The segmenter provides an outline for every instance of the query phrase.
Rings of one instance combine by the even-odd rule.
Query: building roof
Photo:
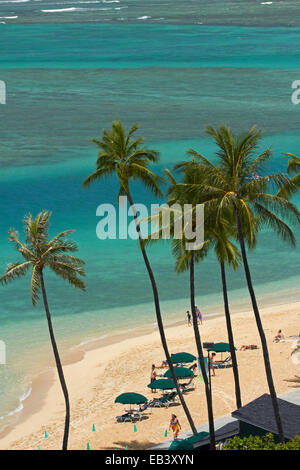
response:
[[[250,424],[270,432],[274,434],[278,434],[271,398],[269,394],[265,394],[232,413],[232,416],[240,421]],[[287,439],[293,439],[296,435],[300,435],[300,406],[282,399],[278,398],[279,409],[282,421],[284,436]]]

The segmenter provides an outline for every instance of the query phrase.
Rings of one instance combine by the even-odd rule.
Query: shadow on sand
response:
[[[289,382],[295,384],[293,385],[292,385],[288,388],[299,388],[300,386],[300,376],[295,375],[294,378],[290,379],[285,379],[286,382]]]
[[[146,440],[142,441],[131,440],[133,441],[122,441],[114,442],[114,446],[108,447],[103,447],[103,450],[125,450],[126,446],[128,446],[128,450],[144,450],[155,445],[157,443]]]

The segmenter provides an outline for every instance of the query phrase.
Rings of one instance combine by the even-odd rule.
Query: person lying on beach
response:
[[[242,345],[240,349],[239,349],[240,351],[247,350],[257,349],[257,346],[255,345]]]
[[[157,368],[163,368],[168,367],[168,364],[166,360],[163,360],[160,366],[157,366]]]
[[[130,410],[127,410],[125,409],[126,414],[127,413],[138,412],[142,412],[146,410],[148,406],[148,405],[149,404],[145,403],[143,404],[142,404],[135,408],[131,408]]]
[[[167,360],[163,360],[160,366],[157,367],[160,368],[168,367],[168,363]],[[171,353],[170,355],[172,358],[173,354],[173,353]]]
[[[197,364],[195,363],[188,368],[193,371],[194,373],[195,369],[197,369]]]
[[[282,333],[282,330],[278,330],[278,332],[276,336],[275,336],[273,340],[274,342],[278,342],[282,340],[283,338],[284,340],[284,337]]]

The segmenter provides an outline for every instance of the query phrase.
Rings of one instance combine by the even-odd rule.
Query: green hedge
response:
[[[227,444],[223,448],[223,450],[300,450],[300,436],[296,436],[294,439],[287,442],[283,444],[279,443],[275,444],[274,435],[270,433],[268,433],[262,436],[251,436],[243,438],[236,436],[229,440]]]

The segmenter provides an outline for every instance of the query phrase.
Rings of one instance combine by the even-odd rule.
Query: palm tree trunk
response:
[[[211,387],[209,386],[208,379],[205,367],[202,345],[199,329],[195,305],[195,295],[194,268],[194,253],[195,252],[191,251],[190,268],[190,297],[194,331],[196,344],[197,348],[201,371],[204,380],[205,386],[206,397],[208,414],[209,427],[210,439],[210,449],[215,451],[215,439],[214,420],[213,413],[212,398]]]
[[[164,331],[164,328],[160,308],[159,297],[157,288],[155,280],[153,273],[144,245],[140,229],[140,225],[134,204],[130,193],[128,188],[127,193],[128,200],[132,209],[136,225],[136,229],[139,237],[139,242],[143,257],[151,283],[153,293],[156,315],[157,322],[160,334],[162,344],[168,365],[171,371],[172,377],[175,384],[176,390],[185,413],[189,423],[192,431],[194,435],[198,433],[194,423],[181,391],[175,373],[173,364],[171,360]]]
[[[242,406],[241,397],[238,369],[237,361],[234,344],[233,334],[230,314],[227,290],[226,275],[224,262],[220,262],[222,283],[225,315],[227,328],[228,338],[229,343],[232,362],[235,385],[236,404],[238,409]]]
[[[67,388],[64,376],[60,358],[54,334],[51,317],[46,292],[44,281],[43,273],[41,270],[39,274],[40,276],[41,287],[45,309],[51,341],[52,346],[59,378],[64,396],[65,400],[66,413],[65,418],[65,424],[63,440],[62,450],[67,450],[69,432],[70,418],[70,408],[69,397]]]
[[[249,292],[251,299],[256,322],[260,337],[262,348],[264,360],[266,375],[269,389],[274,411],[275,419],[276,420],[279,438],[281,442],[284,442],[284,437],[282,424],[278,402],[275,388],[273,380],[268,350],[267,343],[258,308],[255,294],[253,286],[249,267],[247,257],[240,219],[236,205],[234,208],[239,240],[247,283]]]

